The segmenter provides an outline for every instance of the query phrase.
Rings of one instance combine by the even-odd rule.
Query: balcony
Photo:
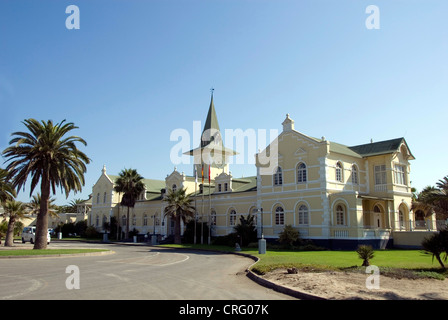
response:
[[[378,185],[374,185],[374,191],[377,192],[387,192],[387,184],[376,184]]]

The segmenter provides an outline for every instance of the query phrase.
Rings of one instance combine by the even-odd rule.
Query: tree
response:
[[[246,219],[244,216],[240,216],[240,222],[238,225],[234,226],[234,229],[238,236],[240,236],[241,240],[241,245],[243,246],[247,246],[248,244],[257,240],[257,234],[255,225],[254,220],[254,216],[249,213]]]
[[[4,212],[3,214],[4,220],[9,219],[6,235],[5,246],[13,246],[14,233],[14,229],[16,221],[21,218],[24,218],[26,213],[26,208],[25,204],[19,201],[13,200],[6,200],[4,207]]]
[[[174,234],[174,242],[177,244],[181,244],[181,220],[185,223],[187,223],[189,219],[194,217],[195,208],[192,204],[193,200],[189,194],[186,194],[186,189],[182,187],[175,191],[170,190],[164,200],[167,204],[164,210],[165,215],[171,218],[175,223]]]
[[[25,206],[29,209],[29,213],[32,214],[38,215],[40,211],[40,207],[41,199],[40,193],[37,193],[37,195],[33,195],[31,201]],[[49,198],[48,203],[48,212],[51,217],[55,217],[55,218],[59,217],[57,212],[58,207],[55,203],[54,205],[55,198]]]
[[[16,197],[16,192],[12,183],[11,182],[8,178],[8,171],[5,170],[0,168],[0,205],[4,204],[8,199],[12,199]]]
[[[434,212],[438,215],[437,219],[444,220],[448,218],[448,176],[446,176],[437,182],[435,187],[433,186],[427,186],[419,193],[414,198],[412,204],[412,209],[414,210],[418,208],[422,209],[426,212],[430,214]]]
[[[369,266],[370,264],[370,262],[369,261],[374,258],[374,252],[372,246],[366,245],[361,245],[357,248],[356,252],[358,253],[358,257],[363,260],[362,266]]]
[[[50,193],[55,194],[57,186],[68,196],[71,191],[77,192],[81,190],[85,183],[84,175],[86,166],[91,160],[77,148],[76,144],[80,143],[86,146],[86,141],[77,136],[66,136],[73,130],[78,128],[72,123],[64,120],[56,124],[51,120],[40,122],[34,119],[27,119],[22,122],[29,132],[13,132],[14,138],[9,142],[10,146],[3,151],[7,164],[8,176],[17,190],[24,189],[28,178],[31,177],[30,186],[30,196],[40,181],[40,191],[41,195],[40,210],[37,216],[36,227],[36,240],[33,249],[44,249],[47,245],[47,236],[49,205]]]
[[[437,260],[443,269],[446,268],[442,260],[442,256],[443,252],[445,254],[443,260],[446,261],[448,256],[448,230],[445,229],[426,238],[421,242],[424,252],[427,254],[432,254],[432,258]]]
[[[128,238],[129,236],[129,214],[130,208],[135,206],[136,201],[145,188],[145,186],[142,180],[145,179],[134,169],[124,169],[119,173],[119,177],[116,179],[114,189],[117,192],[124,193],[120,204],[127,207],[127,212],[126,233],[125,237]]]
[[[298,230],[296,229],[291,225],[286,225],[283,230],[279,235],[279,242],[283,244],[287,245],[290,247],[292,247],[294,243],[295,242],[299,239],[300,235]]]
[[[77,209],[78,209],[77,205],[84,202],[85,200],[79,198],[75,199],[74,199],[71,201],[70,202],[67,209],[69,210],[66,212],[73,213],[77,213]]]

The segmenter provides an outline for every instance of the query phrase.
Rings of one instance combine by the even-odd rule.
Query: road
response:
[[[253,261],[247,258],[230,254],[223,254],[200,251],[188,251],[156,247],[107,244],[100,244],[52,242],[51,247],[103,248],[113,250],[113,254],[97,256],[51,257],[0,259],[0,299],[23,300],[74,300],[78,299],[87,300],[198,300],[290,300],[294,298],[261,286],[246,277],[244,271]],[[71,289],[76,283],[79,283],[79,290],[75,287]],[[79,270],[79,279],[75,277]]]

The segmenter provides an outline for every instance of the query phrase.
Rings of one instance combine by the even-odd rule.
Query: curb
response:
[[[36,255],[16,255],[4,256],[0,256],[0,259],[13,259],[32,258],[49,258],[56,257],[54,258],[61,257],[69,257],[90,256],[100,256],[112,254],[115,254],[115,251],[109,250],[108,251],[92,252],[81,253],[61,254],[56,254]]]

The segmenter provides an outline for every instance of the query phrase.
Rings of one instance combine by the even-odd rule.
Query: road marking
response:
[[[175,253],[173,254],[183,255],[181,256],[185,256],[187,257],[182,260],[169,263],[163,264],[159,264],[156,266],[166,266],[175,264],[183,262],[189,259],[191,257],[185,254]]]
[[[37,290],[44,285],[43,284],[41,281],[33,279],[29,279],[29,280],[16,276],[11,276],[9,277],[16,278],[20,278],[31,282],[31,285],[26,289],[18,293],[13,294],[5,296],[0,297],[0,300],[13,299],[30,293]]]

